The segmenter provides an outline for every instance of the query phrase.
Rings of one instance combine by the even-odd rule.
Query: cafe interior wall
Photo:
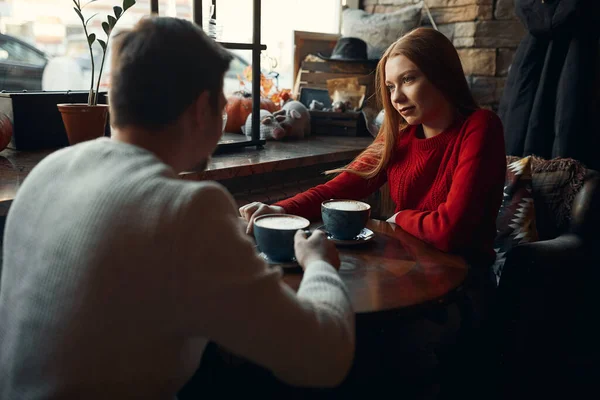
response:
[[[511,63],[518,45],[525,34],[524,28],[514,13],[514,0],[425,0],[434,21],[441,32],[451,39],[460,56],[466,76],[476,100],[481,106],[497,111]],[[422,2],[422,0],[361,0],[360,7],[369,13],[391,13]],[[431,25],[427,13],[423,9],[421,25]]]

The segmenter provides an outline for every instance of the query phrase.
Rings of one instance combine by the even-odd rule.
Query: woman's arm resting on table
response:
[[[365,179],[352,173],[346,172],[342,173],[325,184],[319,185],[295,196],[277,203],[275,205],[283,207],[288,214],[293,214],[302,216],[311,220],[315,220],[321,218],[321,203],[326,200],[337,198],[338,199],[350,199],[359,200],[367,197],[378,189],[386,182],[387,178],[386,172],[383,171],[375,177],[370,179]]]

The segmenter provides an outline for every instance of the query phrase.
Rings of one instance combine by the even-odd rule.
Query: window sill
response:
[[[340,166],[352,159],[372,142],[372,137],[348,137],[314,136],[303,140],[279,142],[268,142],[264,148],[259,150],[254,147],[240,149],[233,153],[220,154],[213,157],[205,171],[190,171],[179,174],[183,180],[214,180],[222,182],[234,182],[238,178],[263,175],[283,179],[293,186],[295,182],[289,182],[289,177],[282,178],[276,175],[281,172],[299,170],[315,169],[323,172],[318,166],[334,163]],[[48,150],[27,152],[6,149],[0,153],[0,217],[6,216],[10,205],[23,181],[30,171],[45,157],[55,150]],[[226,186],[233,191],[233,187]]]

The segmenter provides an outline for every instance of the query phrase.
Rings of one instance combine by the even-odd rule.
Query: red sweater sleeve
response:
[[[489,211],[485,205],[491,200],[490,194],[503,187],[505,177],[506,163],[502,123],[495,114],[484,112],[472,119],[466,128],[459,155],[457,167],[453,175],[451,187],[446,200],[434,211],[403,210],[395,217],[395,222],[407,232],[431,244],[443,251],[454,251],[467,247],[473,236],[472,234]]]
[[[342,173],[325,184],[319,185],[304,192],[275,204],[284,208],[287,213],[302,216],[311,220],[318,220],[321,216],[321,203],[326,200],[334,198],[360,200],[370,195],[382,186],[387,181],[387,175],[385,169],[376,176],[370,179],[365,179],[352,173],[346,172]]]

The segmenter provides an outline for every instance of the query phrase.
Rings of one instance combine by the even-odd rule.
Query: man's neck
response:
[[[126,127],[119,129],[114,129],[111,136],[113,140],[134,145],[145,149],[155,154],[160,160],[174,169],[178,173],[185,169],[180,158],[178,149],[179,143],[177,139],[178,135],[174,132],[169,132],[169,129],[158,131],[150,131],[146,129],[138,127]]]

